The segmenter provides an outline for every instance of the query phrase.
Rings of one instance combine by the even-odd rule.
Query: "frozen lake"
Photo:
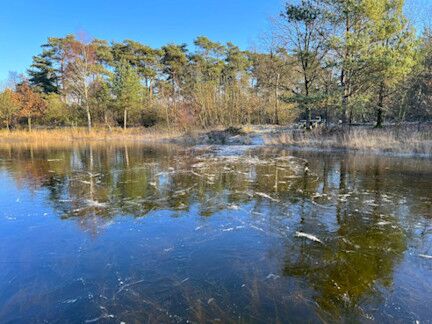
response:
[[[160,322],[244,322],[261,323],[342,320],[346,321],[423,322],[432,319],[432,165],[431,160],[335,153],[309,152],[262,148],[219,150],[206,147],[184,148],[172,146],[117,145],[102,144],[90,146],[36,147],[20,145],[1,145],[0,153],[0,323],[57,322],[109,323]]]

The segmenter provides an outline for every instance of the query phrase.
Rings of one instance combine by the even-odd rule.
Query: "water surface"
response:
[[[15,145],[0,145],[0,322],[13,323],[44,322],[73,323],[196,322],[253,322],[344,321],[425,322],[432,317],[432,166],[431,160],[346,154],[288,151],[279,149],[183,148],[169,146],[101,145],[92,146],[38,147]]]

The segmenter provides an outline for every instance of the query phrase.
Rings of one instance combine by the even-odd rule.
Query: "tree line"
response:
[[[169,127],[209,127],[217,125],[278,124],[304,119],[308,128],[313,117],[320,116],[328,121],[345,124],[372,122],[381,128],[385,117],[391,121],[428,120],[432,115],[432,32],[427,29],[419,36],[403,13],[404,0],[303,0],[299,2],[286,4],[267,38],[265,50],[243,50],[231,43],[221,44],[201,35],[195,39],[192,50],[184,44],[168,44],[159,48],[153,48],[133,40],[114,42],[71,35],[59,38],[51,37],[42,47],[41,53],[33,57],[33,61],[26,74],[0,93],[0,121],[7,129],[26,124],[30,131],[33,124],[48,126],[85,126],[91,129],[95,124],[108,127],[151,126],[159,124]]]

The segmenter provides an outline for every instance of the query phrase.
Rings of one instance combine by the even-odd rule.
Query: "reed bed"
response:
[[[133,128],[124,130],[119,128],[107,129],[93,129],[89,131],[85,128],[66,128],[64,129],[39,129],[30,131],[22,130],[16,130],[10,131],[4,130],[0,130],[0,143],[53,143],[96,142],[129,142],[133,141],[140,142],[159,142],[172,139],[181,136],[181,132],[177,130],[158,129]]]
[[[353,127],[345,129],[341,128],[325,129],[317,129],[310,131],[292,129],[263,137],[265,144],[272,145],[282,145],[314,148],[335,149],[341,149],[370,152],[389,153],[416,155],[432,156],[432,126],[428,125],[421,128],[415,126],[391,127],[381,129],[377,129],[364,127]]]

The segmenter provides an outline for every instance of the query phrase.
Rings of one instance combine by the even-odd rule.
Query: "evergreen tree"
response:
[[[171,81],[173,89],[172,89],[174,97],[177,91],[176,88],[180,88],[182,79],[184,75],[188,61],[187,54],[187,48],[185,44],[179,45],[171,44],[162,47],[163,55],[161,61],[163,65],[163,73],[166,75],[168,80]]]
[[[407,89],[405,97],[403,92],[398,96],[404,99],[401,103],[397,102],[401,107],[399,117],[402,120],[406,118],[410,120],[421,120],[423,121],[432,119],[432,32],[430,29],[426,29],[422,35],[420,45],[418,49],[418,59],[415,66],[410,75],[405,85]]]
[[[221,75],[224,65],[222,58],[225,50],[224,46],[216,42],[211,41],[211,40],[204,36],[198,36],[194,41],[194,45],[196,46],[197,52],[190,56],[191,61],[195,68],[195,81],[200,82],[213,81],[220,82]]]
[[[252,53],[251,58],[253,63],[252,72],[254,79],[256,91],[257,91],[267,99],[269,103],[273,102],[273,117],[272,122],[276,124],[280,123],[279,114],[280,116],[279,106],[284,93],[289,89],[293,89],[295,84],[297,84],[296,72],[293,68],[293,60],[296,60],[290,56],[285,49],[282,48],[270,49],[270,53]]]
[[[332,58],[339,74],[339,84],[341,96],[342,122],[345,125],[352,121],[353,111],[353,105],[350,105],[350,99],[357,94],[362,94],[366,91],[370,85],[368,75],[368,65],[366,59],[370,53],[368,51],[371,45],[369,20],[365,12],[364,0],[323,0],[326,19],[331,26],[332,33],[326,37],[326,42]]]
[[[53,37],[49,37],[47,43],[42,45],[44,58],[49,61],[55,75],[51,78],[57,82],[56,86],[57,90],[61,95],[64,101],[66,101],[67,93],[65,87],[66,70],[67,62],[69,58],[72,54],[70,45],[76,41],[75,35],[68,35],[62,38]]]
[[[397,90],[396,86],[408,75],[415,64],[415,39],[414,34],[410,28],[403,14],[403,0],[375,0],[371,1],[365,1],[365,11],[370,20],[372,35],[372,43],[369,57],[367,58],[373,90],[377,97],[376,112],[376,127],[382,127],[383,120],[383,116],[385,109],[385,100]]]
[[[107,126],[110,127],[109,116],[112,116],[112,99],[110,85],[105,79],[101,77],[97,77],[90,85],[90,95],[91,105],[95,116]]]
[[[162,50],[155,49],[135,41],[131,40],[126,40],[121,43],[114,43],[112,47],[112,55],[115,61],[118,62],[125,60],[136,69],[138,74],[146,86],[150,97],[153,95],[153,89],[156,78],[161,68],[160,65],[160,58],[162,54]]]
[[[301,84],[291,91],[295,94],[285,99],[289,102],[295,102],[305,111],[306,117],[306,127],[308,130],[311,126],[311,112],[312,106],[322,99],[322,95],[316,92],[318,78],[322,68],[322,60],[325,54],[324,41],[322,35],[324,33],[323,22],[323,16],[318,6],[311,0],[302,0],[299,5],[287,4],[285,12],[282,15],[286,20],[288,24],[286,39],[289,51],[296,59],[296,65],[301,76]]]
[[[142,90],[142,86],[140,82],[140,79],[136,71],[126,60],[122,60],[116,68],[112,84],[113,92],[115,96],[116,104],[123,112],[123,126],[125,130],[127,127],[127,120],[129,112],[138,110],[141,106]]]
[[[52,55],[52,51],[43,51],[43,53],[39,55],[33,57],[33,62],[30,68],[27,72],[29,76],[29,81],[32,86],[37,89],[46,94],[53,93],[58,93],[59,90],[57,85],[58,81],[58,78],[56,74],[56,71],[53,65]]]

